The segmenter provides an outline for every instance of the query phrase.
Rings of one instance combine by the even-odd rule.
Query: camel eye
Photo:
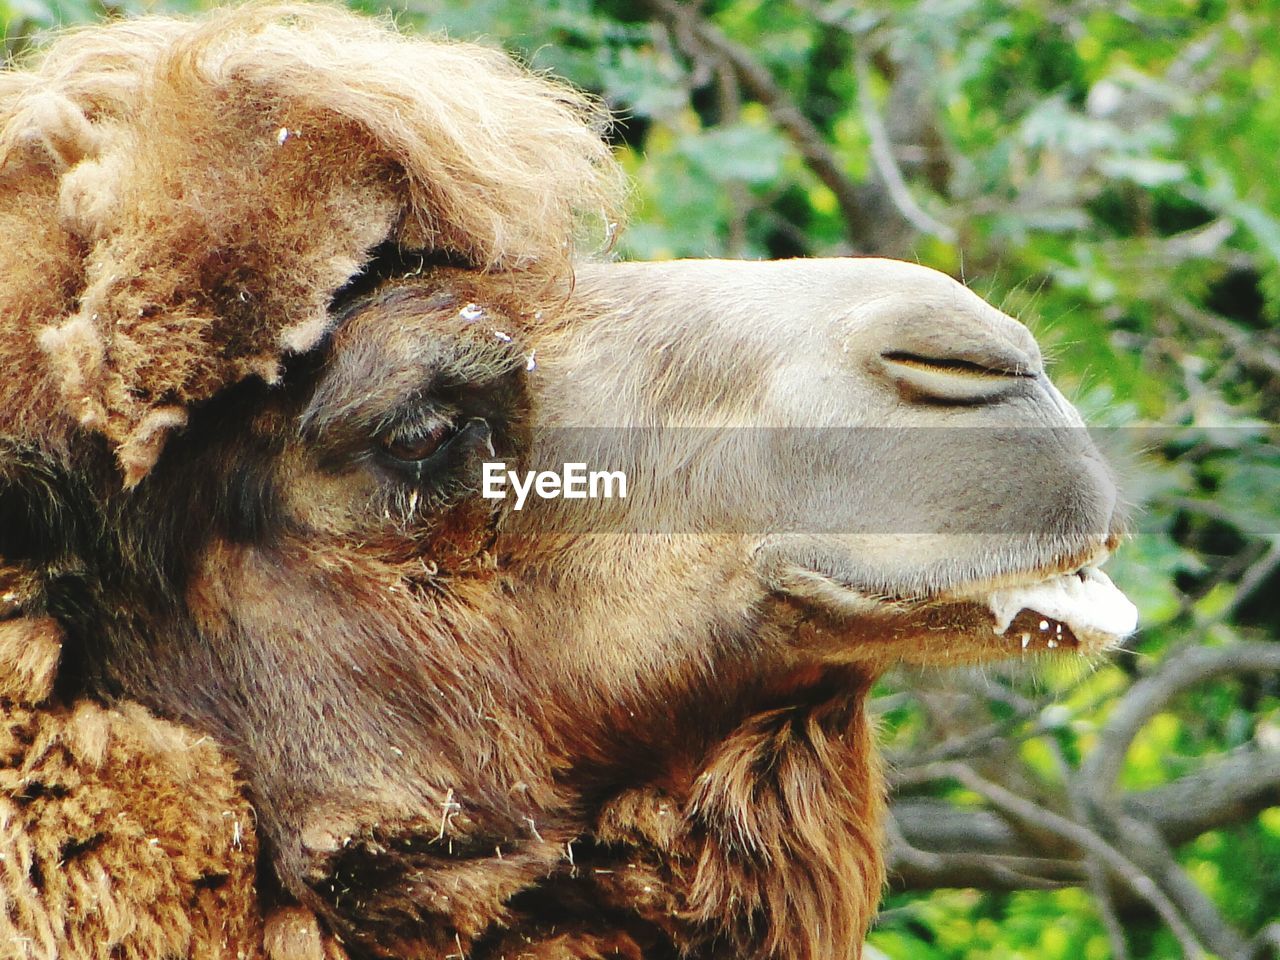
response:
[[[432,457],[457,431],[453,422],[443,421],[409,433],[398,431],[379,437],[379,444],[383,452],[395,460],[407,463],[419,463]]]

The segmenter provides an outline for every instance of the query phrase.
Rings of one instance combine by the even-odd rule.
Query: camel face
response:
[[[283,391],[239,400],[246,421],[222,409],[177,440],[144,485],[173,489],[168,463],[198,463],[211,488],[268,491],[260,531],[233,531],[215,521],[186,595],[192,644],[252,658],[218,695],[247,700],[246,711],[219,717],[220,737],[240,747],[286,887],[321,904],[351,936],[381,944],[437,922],[404,878],[438,870],[442,853],[420,835],[452,837],[458,847],[516,863],[510,885],[488,890],[494,913],[548,864],[548,837],[598,837],[594,868],[612,877],[614,845],[631,857],[658,844],[636,790],[661,809],[684,810],[685,825],[661,844],[692,844],[685,856],[725,855],[743,841],[719,835],[714,809],[727,823],[777,806],[778,829],[787,829],[787,802],[723,757],[745,727],[783,703],[832,711],[832,734],[847,738],[841,776],[859,788],[841,800],[852,862],[827,859],[832,876],[804,874],[820,903],[836,883],[855,901],[821,920],[856,938],[877,897],[879,857],[865,845],[878,811],[878,779],[857,705],[869,681],[890,662],[966,662],[1044,650],[1099,649],[1132,629],[1128,604],[1095,568],[1117,539],[1116,490],[1079,417],[1049,381],[1028,330],[945,276],[897,261],[581,265],[572,288],[513,289],[508,281],[444,269],[393,281],[345,306],[331,345],[290,372]],[[486,462],[520,471],[577,462],[626,474],[627,498],[483,498]],[[146,696],[183,717],[184,704],[164,693],[166,677],[212,673],[175,661],[157,669]],[[342,901],[335,878],[372,872],[389,877],[357,907]],[[289,694],[325,707],[325,721],[303,737]],[[247,467],[226,452],[244,445],[242,421],[263,445]],[[443,832],[421,812],[454,804],[465,814]],[[414,836],[390,867],[369,849]],[[590,901],[614,910],[630,896],[594,888]],[[760,931],[740,939],[741,955],[765,955]],[[730,887],[717,895],[768,901],[768,893]],[[385,831],[348,846],[372,822]],[[813,758],[794,745],[796,770]],[[370,925],[381,912],[409,918]],[[796,936],[777,923],[768,936]]]
[[[1024,328],[942,274],[894,261],[581,265],[572,290],[442,269],[394,280],[335,307],[339,326],[326,348],[293,362],[280,389],[247,384],[201,409],[120,511],[123,538],[167,549],[148,531],[158,513],[185,520],[178,615],[77,654],[104,683],[217,733],[247,771],[284,887],[325,912],[352,938],[412,944],[438,921],[409,888],[449,860],[437,843],[472,851],[478,877],[490,852],[513,864],[510,885],[484,886],[493,912],[560,856],[553,843],[603,830],[620,798],[661,785],[658,803],[687,812],[763,802],[735,795],[722,753],[748,719],[780,703],[843,705],[832,722],[857,745],[845,776],[860,784],[850,824],[874,823],[879,792],[866,729],[854,709],[871,678],[893,661],[956,662],[1103,646],[1129,630],[1124,600],[1094,569],[1118,538],[1114,486],[1075,413],[1046,378],[1036,345]],[[521,470],[577,462],[626,474],[625,499],[482,497],[485,463]],[[340,877],[386,874],[358,906],[340,897]],[[873,851],[843,870],[874,893],[879,862]],[[390,862],[372,852],[398,836],[407,847]],[[825,924],[866,920],[872,903]],[[624,837],[644,836],[642,825],[622,818]],[[463,811],[442,830],[438,809]],[[145,667],[127,651],[149,649]]]

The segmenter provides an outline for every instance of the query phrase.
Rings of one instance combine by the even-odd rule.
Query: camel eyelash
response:
[[[412,446],[428,439],[456,429],[460,414],[458,410],[450,406],[428,405],[415,405],[399,411],[379,425],[374,434],[379,446],[385,448],[392,445]]]

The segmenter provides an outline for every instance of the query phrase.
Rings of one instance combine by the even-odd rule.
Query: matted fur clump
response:
[[[476,268],[564,272],[580,223],[610,217],[622,183],[600,133],[601,113],[584,95],[523,70],[500,53],[471,45],[405,38],[376,22],[323,6],[251,5],[216,12],[198,23],[153,17],[63,35],[26,71],[0,73],[0,294],[10,320],[0,350],[0,435],[44,446],[63,443],[75,423],[107,436],[130,486],[152,467],[169,433],[185,422],[189,406],[250,375],[274,382],[282,355],[309,349],[328,331],[327,304],[381,242],[444,256]]]
[[[0,622],[0,885],[0,956],[8,958],[118,958],[122,960],[253,958],[262,956],[263,928],[255,894],[256,850],[253,813],[240,791],[230,763],[208,738],[157,718],[135,703],[111,708],[87,701],[55,706],[50,700],[59,652],[59,630],[51,619]]]

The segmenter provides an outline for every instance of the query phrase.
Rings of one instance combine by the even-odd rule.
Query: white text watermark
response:
[[[484,462],[482,496],[487,499],[505,499],[508,495],[508,487],[515,492],[514,510],[521,510],[531,492],[543,499],[598,499],[627,498],[627,477],[623,471],[588,470],[585,462],[565,462],[561,471],[527,471],[522,475],[516,471],[508,470],[505,462]]]

